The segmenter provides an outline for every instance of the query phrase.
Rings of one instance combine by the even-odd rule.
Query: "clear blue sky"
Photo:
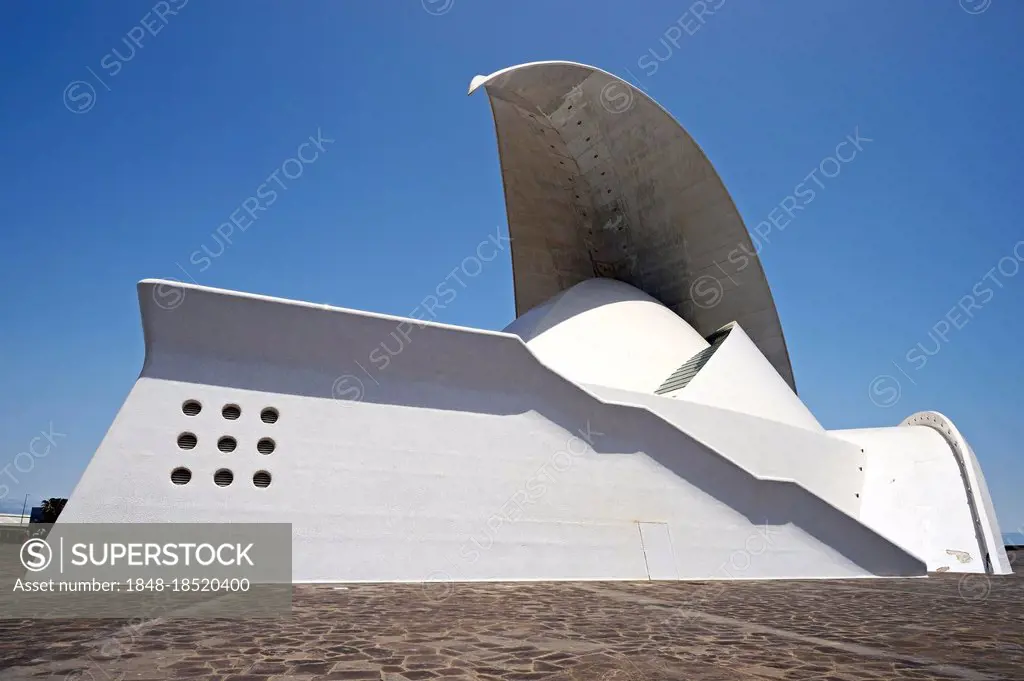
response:
[[[687,2],[502,2],[492,1],[298,2],[169,0],[165,3],[7,3],[0,35],[4,105],[0,109],[0,152],[4,161],[0,232],[0,469],[53,427],[47,456],[18,459],[17,484],[0,472],[6,504],[70,493],[140,370],[144,353],[134,284],[143,277],[191,278],[201,284],[405,315],[505,219],[492,120],[485,96],[465,97],[470,77],[529,60],[581,60],[634,79],[686,126],[717,168],[751,229],[854,130],[871,140],[783,231],[773,231],[760,254],[777,302],[802,397],[828,428],[893,425],[917,410],[937,409],[955,420],[981,458],[1005,533],[1024,525],[1021,339],[1024,335],[1024,279],[1012,250],[1024,238],[1019,209],[1024,168],[1023,5],[1015,0],[813,1],[762,2],[706,0],[718,10],[695,23]],[[317,130],[334,141],[218,259],[190,261],[203,246],[217,252],[212,232]],[[510,262],[492,262],[438,319],[450,323],[500,330],[513,316]],[[939,343],[933,328],[981,281],[992,290],[967,317],[959,314]]]

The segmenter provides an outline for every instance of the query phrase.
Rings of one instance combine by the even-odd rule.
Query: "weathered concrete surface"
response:
[[[541,62],[514,67],[474,80],[470,91],[484,86],[494,113],[512,247],[517,316],[587,278],[604,277],[619,279],[645,291],[672,309],[705,337],[728,322],[737,321],[792,388],[796,385],[777,312],[762,268],[744,223],[714,168],[687,132],[653,100],[631,85],[595,68],[568,62]]]
[[[383,585],[297,587],[293,617],[279,620],[170,620],[132,625],[111,621],[0,621],[0,677],[7,681],[51,679],[214,679],[256,681],[294,679],[467,680],[634,681],[796,679],[954,679],[1024,679],[1024,576],[1019,559],[1015,576],[935,575],[927,579],[673,583],[582,583]]]

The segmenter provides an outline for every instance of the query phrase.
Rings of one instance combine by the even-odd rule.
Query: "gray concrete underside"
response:
[[[705,337],[730,322],[738,321],[788,384],[796,386],[778,315],[766,278],[742,219],[712,165],[684,129],[654,101],[629,84],[594,68],[566,62],[544,62],[516,67],[474,80],[473,89],[484,85],[494,113],[512,247],[516,308],[519,315],[579,282],[594,277],[611,277],[634,285],[666,304]]]

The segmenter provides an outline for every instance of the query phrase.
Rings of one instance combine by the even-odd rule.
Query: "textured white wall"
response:
[[[640,405],[595,396],[544,367],[516,336],[429,324],[414,326],[408,320],[190,287],[181,305],[168,311],[154,304],[156,283],[140,284],[147,348],[145,369],[68,503],[61,521],[284,521],[294,525],[294,576],[297,581],[536,579],[646,579],[638,522],[667,523],[680,578],[830,577],[922,574],[923,564],[846,513],[791,482],[764,479]],[[364,359],[386,339],[394,350],[398,338],[404,343],[383,368]],[[194,477],[187,486],[172,485],[169,472],[176,466],[189,466]],[[185,430],[196,434],[200,446],[187,452],[177,448],[176,437]],[[213,472],[230,467],[236,479],[228,488],[213,485]],[[232,453],[218,452],[215,442],[222,434],[236,437],[239,447]],[[259,469],[273,474],[269,488],[256,489],[250,478]],[[268,456],[255,451],[259,437],[274,437],[277,449]],[[205,405],[199,416],[184,416],[180,405],[189,398]],[[263,424],[257,415],[267,405],[280,410],[277,424]],[[219,408],[227,403],[242,406],[238,421],[223,420]],[[728,413],[702,406],[704,417],[725,422]],[[358,385],[360,401],[335,399]],[[782,431],[806,437],[806,431],[780,426]],[[369,370],[356,378],[357,361]]]
[[[857,444],[865,449],[865,467],[860,520],[925,560],[930,571],[949,570],[956,572],[985,572],[984,556],[968,504],[968,495],[958,464],[946,440],[935,429],[918,426],[830,431],[830,434]],[[1000,543],[999,551],[1006,559]]]
[[[610,279],[587,279],[516,319],[504,331],[520,336],[535,355],[545,364],[570,380],[643,392],[653,392],[682,364],[709,344],[680,317],[647,294],[628,284]]]
[[[947,416],[935,411],[924,411],[913,414],[902,421],[899,426],[921,426],[930,428],[942,435],[961,469],[961,473],[968,497],[971,501],[971,511],[977,530],[979,544],[986,548],[991,564],[989,568],[994,574],[1012,574],[1012,568],[1004,546],[1003,538],[995,511],[982,470],[974,452],[962,434]]]

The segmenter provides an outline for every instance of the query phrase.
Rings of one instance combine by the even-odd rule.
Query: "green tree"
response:
[[[43,512],[42,523],[55,523],[57,519],[67,502],[66,498],[51,498],[42,502],[41,507]]]

